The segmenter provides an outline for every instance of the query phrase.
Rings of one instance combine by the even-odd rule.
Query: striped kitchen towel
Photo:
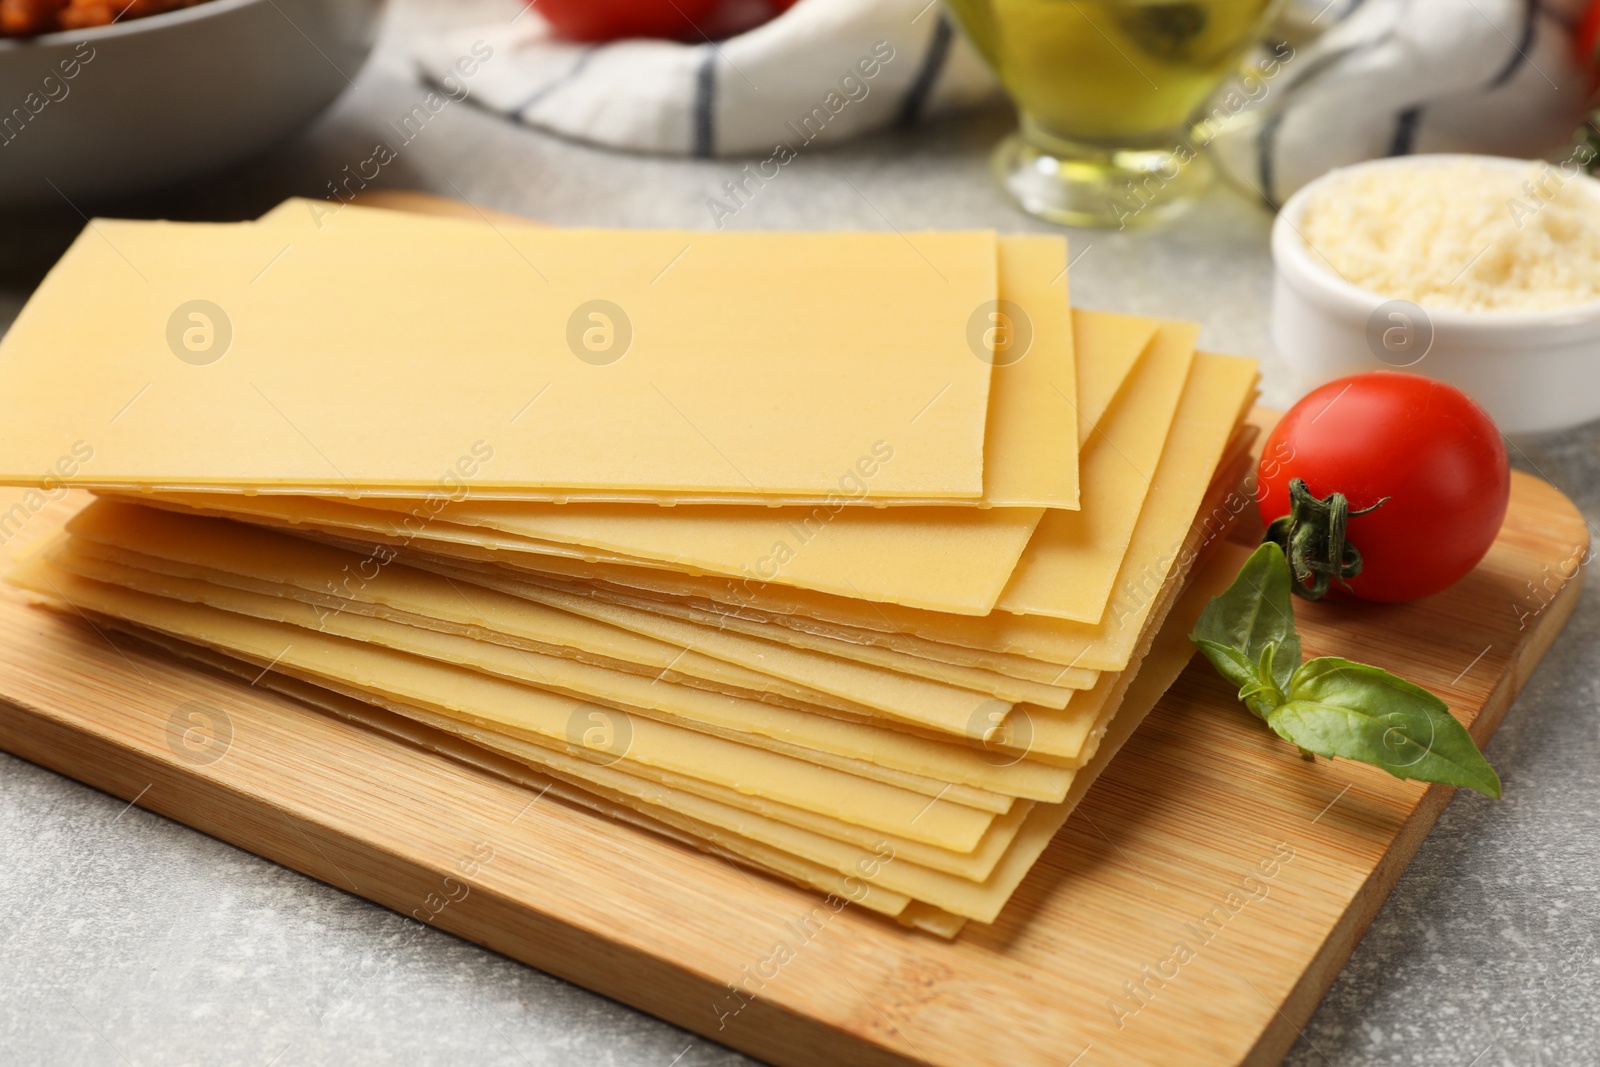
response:
[[[1574,35],[1586,0],[1296,0],[1263,51],[1265,62],[1212,101],[1211,115],[1223,120],[1210,143],[1213,157],[1232,180],[1275,209],[1297,189],[1330,169],[1374,158],[1417,153],[1477,153],[1533,158],[1562,150],[1583,121],[1591,74],[1576,54]]]
[[[491,24],[481,0],[445,28],[417,32],[412,49],[425,77],[451,98],[465,98],[533,127],[582,141],[642,152],[703,156],[762,154],[833,142],[986,100],[997,94],[996,80],[935,0],[801,0],[779,17],[737,36],[694,44],[645,39],[588,46],[554,39],[536,10],[505,0],[506,16]],[[1589,76],[1574,54],[1573,36],[1584,0],[1291,0],[1252,72],[1210,101],[1201,129],[1224,173],[1274,207],[1300,186],[1333,167],[1382,156],[1415,152],[1471,152],[1533,157],[1557,149],[1582,120]]]
[[[992,98],[998,91],[993,76],[954,28],[937,0],[800,0],[782,16],[725,40],[694,43],[630,39],[596,46],[556,40],[537,14],[418,37],[412,49],[425,76],[447,93],[458,87],[482,106],[534,127],[574,139],[628,150],[707,157],[770,153],[777,146],[837,142],[876,128],[912,124],[923,116]]]

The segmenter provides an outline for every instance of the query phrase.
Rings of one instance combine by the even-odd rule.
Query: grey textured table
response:
[[[619,1067],[706,1067],[751,1062],[707,1041],[377,907],[21,761],[0,754],[0,1063],[53,1065],[330,1064],[615,1065]],[[1600,1064],[1600,718],[1596,718],[1600,601],[1591,593],[1487,750],[1507,784],[1500,804],[1466,793],[1452,803],[1286,1062],[1296,1065]],[[708,227],[707,200],[738,165],[629,157],[552,140],[455,103],[383,170],[382,186],[425,189],[566,224]],[[763,228],[1042,227],[1005,205],[988,183],[985,153],[1012,120],[1000,109],[797,159],[729,224]],[[1287,401],[1267,336],[1269,216],[1222,189],[1178,224],[1153,233],[1074,233],[1074,300],[1086,305],[1190,317],[1203,322],[1205,346],[1263,358],[1269,401]],[[319,124],[269,157],[193,188],[106,209],[106,213],[242,219],[292,194],[319,196],[345,165],[365,158],[385,125],[421,98],[399,41],[433,10],[399,4],[376,57],[351,93]],[[6,323],[81,221],[67,209],[0,220],[0,323]],[[1600,516],[1600,427],[1515,443],[1517,465],[1541,473],[1577,500],[1592,523]]]

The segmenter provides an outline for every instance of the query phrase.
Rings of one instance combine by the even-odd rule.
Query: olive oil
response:
[[[1192,197],[1203,184],[1204,163],[1178,174],[1198,157],[1188,138],[1189,121],[1266,27],[1280,0],[946,0],[970,39],[997,73],[1022,115],[1021,141],[1001,148],[1016,181],[1001,179],[1027,210],[1066,222],[1104,222],[1127,218],[1126,211],[1110,212],[1099,201],[1118,183],[1137,182],[1153,173],[1165,173],[1167,198]],[[1078,191],[1049,188],[1048,182],[1078,184]],[[1059,199],[1055,209],[1041,202]]]

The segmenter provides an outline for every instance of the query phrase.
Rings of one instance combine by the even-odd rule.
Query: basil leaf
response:
[[[1239,650],[1227,645],[1191,636],[1191,640],[1206,656],[1224,678],[1241,690],[1257,683],[1256,665]]]
[[[1190,637],[1225,677],[1242,687],[1257,682],[1271,682],[1278,690],[1287,692],[1293,672],[1300,665],[1303,653],[1294,620],[1290,569],[1280,547],[1269,543],[1253,551],[1228,589],[1208,603]],[[1249,665],[1247,678],[1241,673],[1230,656],[1226,667],[1214,650],[1235,650]],[[1256,670],[1269,644],[1277,646],[1271,658],[1271,678],[1260,678]]]
[[[1288,688],[1288,701],[1265,715],[1268,725],[1283,738],[1322,756],[1347,758],[1377,765],[1397,777],[1469,787],[1495,799],[1501,796],[1501,783],[1467,732],[1436,696],[1379,668],[1334,657],[1322,657],[1307,662],[1294,672]]]

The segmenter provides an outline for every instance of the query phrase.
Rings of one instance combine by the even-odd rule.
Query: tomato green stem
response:
[[[1360,574],[1363,564],[1361,552],[1345,538],[1348,519],[1372,512],[1391,498],[1385,497],[1366,508],[1351,511],[1347,498],[1337,491],[1320,500],[1311,493],[1303,479],[1295,478],[1289,482],[1290,511],[1269,524],[1262,543],[1275,543],[1282,549],[1296,580],[1291,587],[1294,593],[1306,599],[1319,600],[1326,596],[1334,580],[1349,589],[1347,580]]]

